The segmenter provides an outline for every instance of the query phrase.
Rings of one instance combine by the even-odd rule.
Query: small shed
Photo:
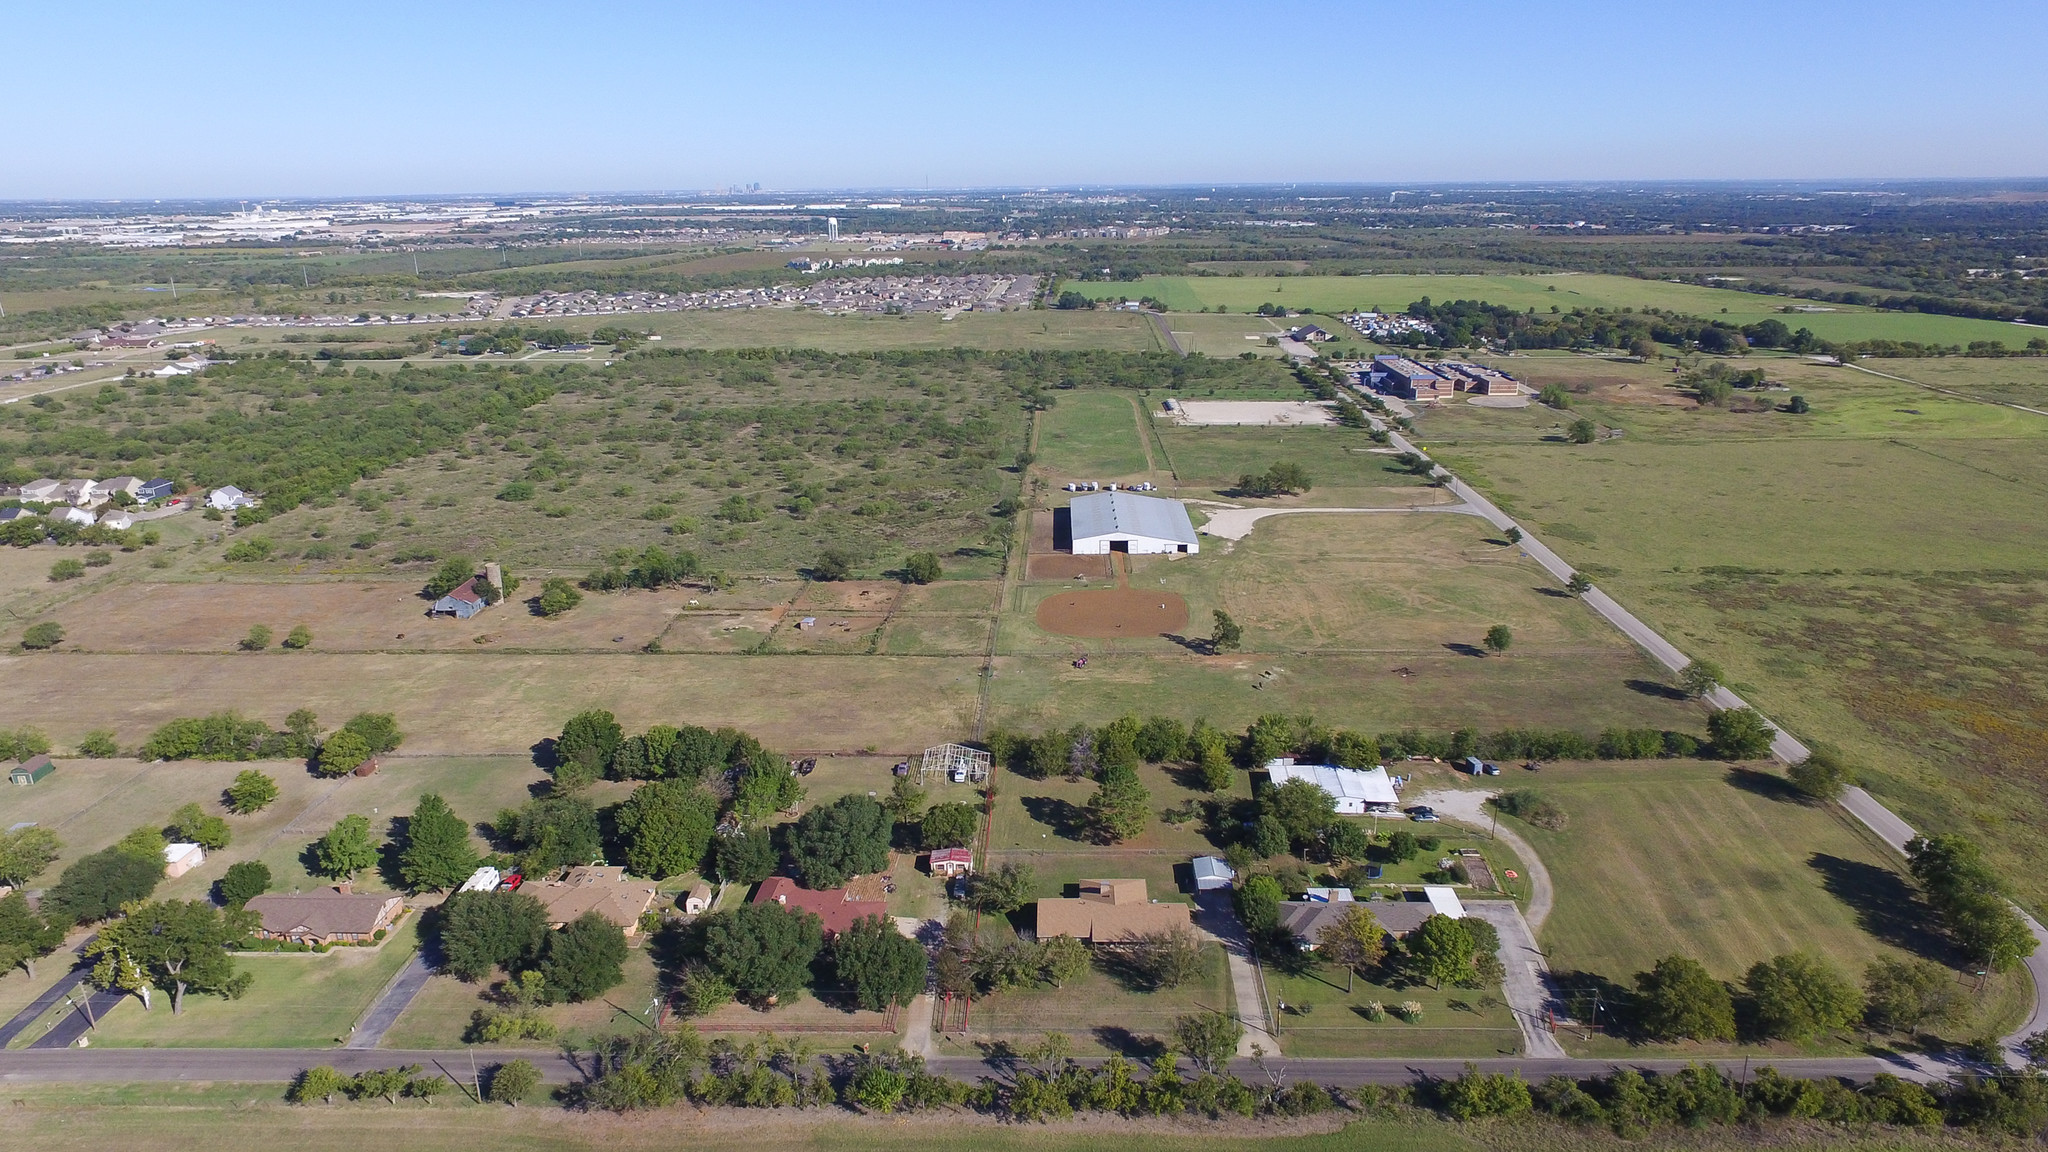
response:
[[[165,877],[176,878],[203,864],[205,860],[204,850],[197,843],[173,843],[165,847],[163,854],[165,865]]]
[[[1211,856],[1195,857],[1191,865],[1196,891],[1227,889],[1231,887],[1235,877],[1234,871],[1221,857]]]
[[[10,771],[9,779],[12,784],[26,786],[42,780],[53,772],[55,766],[49,755],[39,755],[19,763]]]
[[[364,760],[352,771],[352,775],[359,777],[366,777],[375,775],[380,766],[378,757],[373,756]]]
[[[465,581],[435,602],[430,610],[430,616],[453,616],[459,619],[467,619],[486,608],[484,597],[473,588],[476,582],[473,578]]]
[[[713,888],[706,882],[700,879],[684,895],[682,905],[684,913],[692,916],[701,915],[709,911],[714,895]]]

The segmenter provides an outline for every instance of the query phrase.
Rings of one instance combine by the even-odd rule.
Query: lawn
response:
[[[1175,1020],[1184,1014],[1234,1010],[1227,960],[1220,944],[1204,945],[1205,967],[1200,976],[1179,988],[1148,991],[1133,988],[1121,974],[1113,974],[1099,961],[1086,975],[1058,989],[1044,986],[1000,992],[974,1001],[967,1029],[973,1045],[962,1041],[958,1032],[946,1034],[937,1047],[940,1055],[967,1055],[983,1042],[1004,1042],[1021,1049],[1049,1032],[1063,1032],[1073,1040],[1076,1054],[1142,1054],[1152,1049],[1152,1040],[1169,1036]]]
[[[1482,1059],[1518,1054],[1522,1048],[1521,1034],[1497,987],[1472,991],[1449,986],[1438,990],[1423,984],[1381,985],[1359,978],[1347,993],[1345,974],[1333,967],[1309,963],[1287,972],[1270,965],[1264,969],[1270,1009],[1279,1002],[1288,1006],[1279,1015],[1281,1048],[1291,1057],[1467,1057]],[[1408,1001],[1422,1006],[1413,1023],[1401,1018],[1392,1011]],[[1371,1003],[1380,1003],[1382,1020],[1371,1020]]]
[[[2000,322],[1916,313],[1894,313],[1847,305],[1833,305],[1831,311],[1783,315],[1786,298],[1731,290],[1611,275],[1566,273],[1537,275],[1435,275],[1147,277],[1137,282],[1078,282],[1061,285],[1102,300],[1153,295],[1175,311],[1204,311],[1221,304],[1232,312],[1250,312],[1266,302],[1328,314],[1362,310],[1401,311],[1424,296],[1437,301],[1475,299],[1520,310],[1557,308],[1659,308],[1743,325],[1774,317],[1794,328],[1807,327],[1822,339],[1847,342],[1874,338],[1955,345],[1990,339],[2018,349],[2039,332]]]
[[[493,1007],[489,983],[467,984],[450,975],[433,975],[384,1038],[381,1046],[388,1049],[455,1049],[463,1046],[463,1036],[477,1010]],[[586,1045],[603,1036],[634,1026],[621,1012],[645,1022],[655,995],[656,972],[643,941],[636,938],[624,964],[624,982],[597,999],[574,1004],[557,1004],[540,1011],[561,1030],[562,1042]],[[484,1060],[495,1045],[478,1045],[479,1059]],[[532,1040],[505,1046],[532,1048]]]
[[[1058,404],[1041,415],[1037,443],[1038,469],[1057,484],[1072,480],[1127,482],[1149,478],[1159,466],[1150,457],[1135,393],[1091,390],[1061,393]]]
[[[255,977],[247,993],[235,1000],[189,993],[182,1015],[171,1014],[168,994],[156,993],[152,1009],[144,1012],[139,1001],[127,1001],[104,1016],[90,1036],[95,1047],[328,1047],[342,1044],[359,1018],[413,953],[417,943],[417,915],[403,922],[378,949],[338,948],[328,953],[238,957],[237,963]]]

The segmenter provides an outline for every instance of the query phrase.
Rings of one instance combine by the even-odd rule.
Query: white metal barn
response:
[[[1117,552],[1137,554],[1198,553],[1201,549],[1186,509],[1179,501],[1118,491],[1087,494],[1074,498],[1069,509],[1073,554],[1096,555]]]
[[[1318,786],[1336,801],[1336,811],[1342,814],[1361,815],[1373,810],[1390,811],[1398,804],[1398,796],[1385,769],[1377,767],[1364,771],[1324,765],[1300,765],[1288,757],[1270,761],[1264,766],[1271,783],[1277,787],[1293,779],[1304,779]]]

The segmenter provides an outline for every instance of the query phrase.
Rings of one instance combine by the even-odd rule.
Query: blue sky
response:
[[[1306,181],[1821,178],[2048,175],[2048,86],[2038,52],[2048,40],[2048,3],[1725,2],[1077,3],[479,3],[16,3],[0,19],[10,45],[0,115],[0,198],[337,195],[413,192],[691,190],[755,181],[770,189]]]

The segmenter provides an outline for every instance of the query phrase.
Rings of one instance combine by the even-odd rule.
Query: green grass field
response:
[[[1123,482],[1151,477],[1156,464],[1148,455],[1149,446],[1142,435],[1141,415],[1135,395],[1120,391],[1078,391],[1062,394],[1057,405],[1042,415],[1037,450],[1041,460],[1040,470],[1053,477],[1065,474],[1074,479]]]
[[[1484,490],[1681,648],[1721,663],[1739,691],[1803,739],[1836,742],[1866,767],[1866,784],[1919,827],[1977,835],[2005,862],[2015,887],[2036,907],[2048,892],[2027,862],[2044,849],[2037,765],[2048,752],[2048,679],[2036,654],[2048,643],[2041,607],[2048,602],[2048,523],[2037,512],[2048,491],[2048,417],[1944,394],[1867,372],[1775,362],[1765,366],[1813,404],[1812,421],[1782,413],[1731,413],[1631,396],[1655,376],[1587,358],[1553,358],[1540,370],[1589,387],[1573,408],[1628,435],[1582,448],[1546,442],[1537,419],[1480,436],[1469,413],[1425,414],[1420,438],[1443,461]],[[1979,388],[2030,397],[2040,373],[2001,361],[1886,361],[1869,367],[1967,394]]]
[[[1401,311],[1424,296],[1436,301],[1475,299],[1520,310],[1558,308],[1658,308],[1746,325],[1769,317],[1810,329],[1822,339],[1841,342],[1878,339],[1947,344],[1992,340],[2019,349],[2040,330],[1992,321],[1914,313],[1890,313],[1849,305],[1822,305],[1832,311],[1783,314],[1786,298],[1732,290],[1600,274],[1561,273],[1540,275],[1152,276],[1136,282],[1063,282],[1062,286],[1101,299],[1155,297],[1175,312],[1202,312],[1221,305],[1231,312],[1248,312],[1267,302],[1326,314],[1362,310]]]

